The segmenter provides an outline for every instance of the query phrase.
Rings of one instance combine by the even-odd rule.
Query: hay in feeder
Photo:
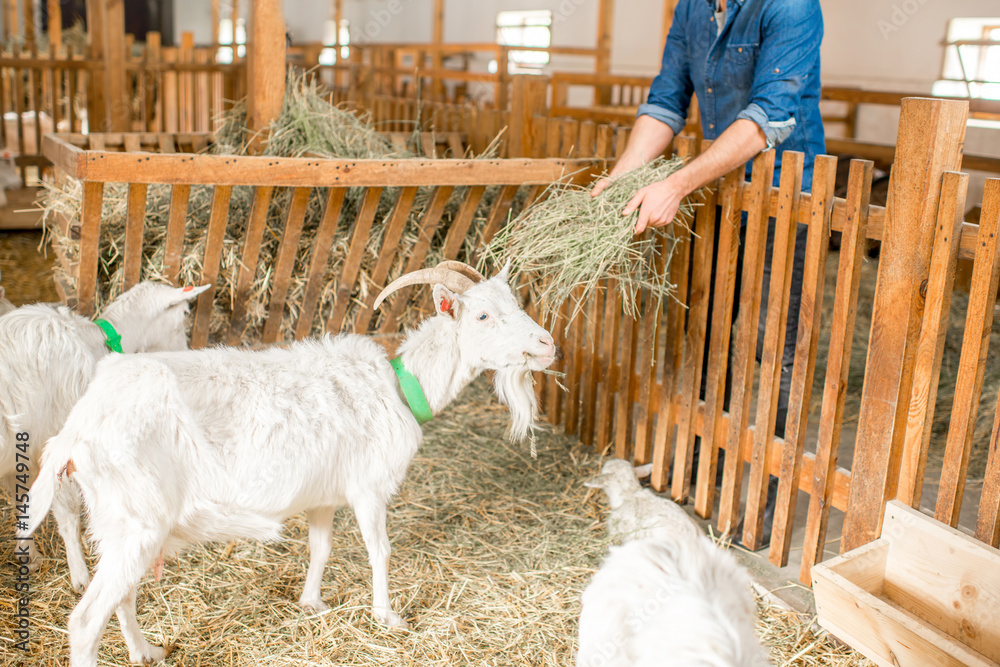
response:
[[[333,550],[324,577],[321,595],[331,610],[314,615],[296,606],[308,564],[307,525],[302,516],[286,523],[286,540],[276,543],[241,541],[198,548],[166,562],[160,583],[148,575],[138,590],[138,621],[152,643],[175,642],[179,645],[167,665],[303,666],[524,665],[573,665],[580,595],[607,551],[604,500],[581,484],[599,469],[599,456],[573,439],[543,426],[538,432],[537,460],[506,440],[507,410],[496,402],[485,379],[479,379],[442,415],[425,425],[425,439],[398,496],[389,509],[388,530],[393,550],[388,569],[393,606],[412,623],[410,633],[386,632],[371,617],[371,573],[357,524],[348,509],[337,512]],[[43,556],[40,569],[31,575],[31,652],[26,655],[7,647],[0,654],[0,667],[63,665],[67,656],[66,622],[79,597],[70,586],[64,551],[53,521],[46,521],[36,535]],[[775,665],[860,665],[832,654],[827,644],[812,645],[808,618],[782,618],[769,610],[761,621],[766,643],[777,646]],[[100,664],[128,665],[128,653],[115,620],[111,621],[102,643]],[[0,579],[0,642],[10,647],[13,593],[10,579]],[[0,493],[0,526],[14,526],[14,508]],[[0,562],[10,563],[15,543],[1,540]],[[809,649],[791,664],[776,658]]]
[[[677,225],[687,227],[694,215],[696,194],[684,199],[674,223],[636,236],[634,231],[639,212],[624,217],[621,212],[640,188],[664,179],[685,165],[681,157],[670,159],[660,158],[618,177],[599,197],[591,197],[590,188],[571,183],[557,183],[548,188],[543,198],[525,211],[496,235],[482,254],[500,264],[509,260],[515,273],[526,273],[536,278],[531,285],[545,321],[551,321],[565,302],[573,297],[574,305],[570,320],[577,315],[602,280],[613,279],[617,284],[625,312],[632,316],[638,316],[642,289],[658,301],[672,295],[676,286],[668,281],[670,259],[677,241]]]
[[[396,159],[403,156],[363,118],[332,105],[312,80],[294,77],[289,81],[281,114],[272,126],[263,150],[265,155],[292,157],[311,155],[357,159]],[[216,341],[227,332],[236,299],[236,287],[254,194],[252,187],[235,187],[232,191],[210,331]],[[124,243],[128,185],[109,182],[104,191],[96,305],[99,310],[123,291]],[[292,195],[291,188],[277,188],[270,205],[257,268],[251,285],[243,341],[257,342],[267,314],[277,254]],[[326,201],[326,189],[316,188],[311,192],[279,334],[289,339],[299,314],[307,282],[307,271]],[[339,286],[337,281],[365,192],[362,188],[348,188],[328,264],[312,333],[322,333]],[[196,285],[200,280],[214,188],[196,185],[191,189],[179,282]],[[142,280],[164,279],[164,244],[172,187],[154,183],[148,188],[143,247]],[[48,234],[71,263],[79,258],[79,241],[68,237],[56,222],[57,212],[70,220],[81,220],[81,184],[68,178],[64,183],[48,182],[42,197]],[[364,305],[368,290],[382,288],[370,279],[381,246],[387,221],[400,191],[387,188],[382,194],[359,272],[360,289],[354,293],[346,321],[351,322]],[[421,188],[412,207],[387,280],[400,276],[418,240],[419,222],[431,199],[432,188]],[[220,154],[244,154],[252,136],[245,126],[245,108],[239,104],[227,114],[210,150]],[[466,188],[456,188],[446,208],[431,250],[438,248],[458,210]],[[496,197],[497,188],[488,189],[470,226],[469,238],[476,238],[484,228],[488,207]],[[466,243],[457,259],[470,262],[475,245]],[[405,310],[401,325],[412,324],[421,314]],[[75,278],[63,274],[65,282],[75,289]],[[438,260],[432,251],[426,262]]]

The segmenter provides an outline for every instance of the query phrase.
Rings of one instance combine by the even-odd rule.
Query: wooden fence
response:
[[[669,268],[682,302],[646,303],[640,318],[624,316],[612,284],[585,305],[586,316],[554,332],[567,354],[561,363],[567,394],[550,381],[540,391],[547,419],[602,450],[638,463],[653,462],[653,487],[680,502],[692,501],[700,517],[714,517],[720,531],[739,529],[744,544],[759,548],[770,474],[779,479],[769,559],[784,566],[794,543],[804,546],[801,578],[808,583],[810,566],[823,558],[831,507],[845,512],[844,550],[876,538],[885,501],[897,497],[915,506],[920,503],[949,301],[958,257],[975,258],[975,268],[959,377],[937,504],[938,519],[957,525],[987,348],[1000,266],[1000,179],[988,181],[981,226],[962,224],[968,176],[953,171],[960,167],[966,105],[956,101],[914,100],[904,102],[889,209],[869,205],[872,162],[853,161],[847,197],[834,198],[835,157],[821,156],[816,159],[811,192],[801,192],[803,155],[785,152],[780,187],[772,188],[773,151],[757,156],[749,184],[739,169],[711,186],[689,235],[685,233]],[[866,238],[883,240],[855,455],[850,471],[837,464],[860,278]],[[795,225],[808,226],[802,297],[784,438],[774,435]],[[977,536],[995,547],[1000,537],[1000,455],[993,449],[984,483]],[[820,330],[828,316],[831,329],[818,427],[809,430],[809,412]],[[822,310],[830,230],[842,232],[832,314]],[[775,220],[771,281],[761,287],[768,219]],[[759,368],[754,367],[762,290],[770,291]],[[799,491],[810,495],[806,527],[794,529]],[[678,152],[695,154],[696,141],[682,137]],[[718,490],[715,466],[721,451],[727,454]],[[732,322],[737,281],[741,285],[736,322]],[[743,254],[742,271],[737,274],[737,253]],[[738,232],[746,215],[745,240]],[[711,334],[706,333],[711,308]]]

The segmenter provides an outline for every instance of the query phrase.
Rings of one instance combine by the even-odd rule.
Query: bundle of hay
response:
[[[272,125],[262,153],[269,156],[300,157],[307,154],[335,158],[360,159],[397,159],[411,156],[399,153],[366,119],[332,105],[313,81],[303,77],[293,77],[288,84],[281,114]],[[254,195],[252,187],[233,188],[210,330],[215,337],[228,331],[236,295],[236,281],[242,266],[242,252]],[[127,184],[108,184],[104,189],[97,300],[98,309],[123,291],[123,255],[127,201]],[[275,191],[268,214],[257,270],[250,291],[244,341],[256,342],[268,312],[273,274],[282,232],[293,191],[281,187]],[[281,335],[289,338],[297,320],[307,282],[306,273],[327,197],[325,189],[314,189],[310,197],[281,327]],[[200,281],[213,193],[212,186],[195,186],[191,190],[179,282],[192,285]],[[339,286],[335,279],[346,256],[365,190],[351,187],[346,196],[330,256],[313,333],[321,333]],[[163,280],[164,246],[171,194],[171,186],[152,184],[148,191],[144,234],[143,279]],[[81,183],[71,180],[47,183],[42,200],[48,234],[71,262],[79,258],[79,241],[66,236],[56,221],[58,212],[71,220],[81,220]],[[391,214],[399,191],[387,188],[382,194],[360,270],[360,288],[348,312],[348,323],[357,315],[369,290],[381,288],[369,278],[381,249],[385,225],[379,224]],[[253,136],[246,127],[245,106],[241,104],[228,111],[209,151],[219,154],[245,154]],[[389,281],[401,274],[417,242],[419,223],[434,191],[423,187],[418,193],[390,268]],[[456,188],[446,209],[431,248],[439,248],[467,189]],[[485,226],[486,214],[497,192],[488,190],[475,215],[468,237],[476,240]],[[467,241],[458,258],[470,262],[477,243]],[[406,310],[401,324],[411,324],[421,313]],[[75,289],[74,277],[63,275],[66,284]],[[440,260],[432,251],[426,262]]]
[[[510,261],[514,272],[531,275],[530,287],[545,321],[552,321],[568,298],[573,300],[572,321],[602,280],[615,280],[625,311],[630,315],[637,316],[644,291],[658,302],[672,295],[675,286],[668,281],[669,262],[678,238],[678,225],[686,228],[693,217],[697,194],[685,199],[673,224],[636,236],[634,231],[639,212],[624,217],[621,212],[640,188],[662,180],[682,167],[683,158],[661,158],[618,177],[599,197],[592,197],[589,188],[571,183],[558,183],[551,185],[541,200],[530,207],[498,233],[485,249],[483,256],[498,263]]]

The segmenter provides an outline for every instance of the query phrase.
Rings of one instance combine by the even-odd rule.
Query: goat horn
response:
[[[476,283],[466,275],[450,269],[435,267],[416,271],[403,275],[385,287],[374,302],[373,309],[378,309],[382,302],[392,293],[406,286],[418,284],[440,284],[457,293],[463,293]]]
[[[452,270],[464,275],[475,282],[481,282],[486,280],[486,277],[470,265],[454,260],[445,260],[437,264],[436,268],[440,268]]]

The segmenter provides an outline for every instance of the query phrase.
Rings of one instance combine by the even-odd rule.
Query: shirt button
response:
[[[714,91],[713,90],[710,86],[709,88],[707,88],[706,92],[710,94]]]
[[[710,22],[714,22],[715,20],[715,18],[714,17],[710,17]]]
[[[743,50],[743,48],[742,47],[738,47],[738,52],[742,52]]]
[[[714,129],[715,125],[716,124],[710,124],[709,127],[710,129]]]

